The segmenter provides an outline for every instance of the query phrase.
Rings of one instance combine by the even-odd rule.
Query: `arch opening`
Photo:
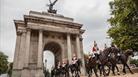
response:
[[[43,59],[44,69],[48,70],[49,72],[54,65],[55,63],[55,57],[53,53],[54,52],[52,52],[48,50],[44,51],[43,55]]]
[[[43,54],[43,61],[44,67],[50,71],[52,67],[55,67],[57,62],[62,60],[62,50],[60,44],[59,44],[55,42],[48,42],[50,43],[46,43],[43,50],[44,51]]]

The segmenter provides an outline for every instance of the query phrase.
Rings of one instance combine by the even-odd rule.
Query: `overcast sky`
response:
[[[109,23],[107,21],[110,17],[110,12],[109,1],[112,1],[110,0],[59,0],[54,7],[54,8],[58,10],[58,14],[61,14],[68,17],[74,18],[75,21],[79,23],[83,24],[83,29],[87,30],[86,31],[83,35],[84,41],[83,40],[84,52],[86,52],[87,53],[91,51],[91,48],[93,44],[93,41],[96,40],[100,49],[103,49],[105,42],[109,47],[110,43],[110,40],[105,37],[107,37],[107,33],[106,33],[109,27]],[[13,58],[15,47],[16,38],[15,27],[13,20],[16,19],[22,19],[23,21],[23,16],[24,14],[28,14],[30,10],[42,12],[47,10],[46,4],[50,3],[47,1],[49,0],[0,0],[0,51],[2,51],[7,55],[9,56],[9,60],[13,62]]]

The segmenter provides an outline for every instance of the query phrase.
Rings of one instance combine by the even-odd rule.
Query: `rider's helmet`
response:
[[[59,60],[58,65],[61,65],[61,62]]]
[[[75,53],[73,55],[73,60],[76,59],[77,59],[77,57]]]
[[[96,41],[94,41],[94,47],[98,46],[97,45]]]
[[[76,57],[76,54],[73,54],[73,57]]]
[[[66,60],[64,59],[63,58],[62,64],[66,64]]]
[[[104,44],[106,50],[107,46],[105,43],[105,46]]]
[[[65,61],[63,61],[62,64],[65,64]]]
[[[111,43],[111,47],[115,47],[114,43]]]

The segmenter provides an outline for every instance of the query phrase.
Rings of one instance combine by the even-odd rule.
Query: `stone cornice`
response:
[[[63,21],[51,19],[39,17],[27,15],[24,15],[24,17],[25,23],[29,22],[40,23],[45,24],[49,23],[53,23],[61,25],[65,25],[67,27],[80,29],[82,26],[82,24],[75,23],[73,22]]]
[[[31,11],[30,10],[29,15],[39,15],[40,16],[41,14],[41,18],[43,16],[44,17],[45,16],[49,16],[57,18],[65,19],[68,20],[73,21],[73,18],[66,17],[62,15],[58,14],[56,14],[44,12]]]
[[[19,23],[19,26],[25,25],[24,21],[22,20],[14,20],[15,25],[18,25]]]
[[[19,27],[25,27],[25,22],[22,20],[14,20],[15,28],[16,26],[16,31],[17,31]]]
[[[81,29],[80,32],[82,34],[86,31],[83,29]]]
[[[56,32],[65,33],[78,34],[80,33],[80,30],[79,29],[75,29],[66,27],[66,28],[55,26],[55,27],[48,25],[39,24],[31,23],[27,23],[28,27],[28,28],[36,30],[42,30]]]

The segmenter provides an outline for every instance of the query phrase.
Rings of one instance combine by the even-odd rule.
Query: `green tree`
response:
[[[111,17],[108,21],[110,22],[111,26],[111,28],[107,31],[109,32],[107,32],[109,36],[113,39],[112,42],[116,44],[119,47],[124,50],[130,48],[131,48],[136,51],[138,51],[138,12],[135,0],[113,0],[115,1],[112,1],[108,4],[110,4],[111,12]]]
[[[0,75],[4,73],[6,73],[8,66],[8,61],[7,60],[8,56],[5,55],[5,54],[0,51]]]

